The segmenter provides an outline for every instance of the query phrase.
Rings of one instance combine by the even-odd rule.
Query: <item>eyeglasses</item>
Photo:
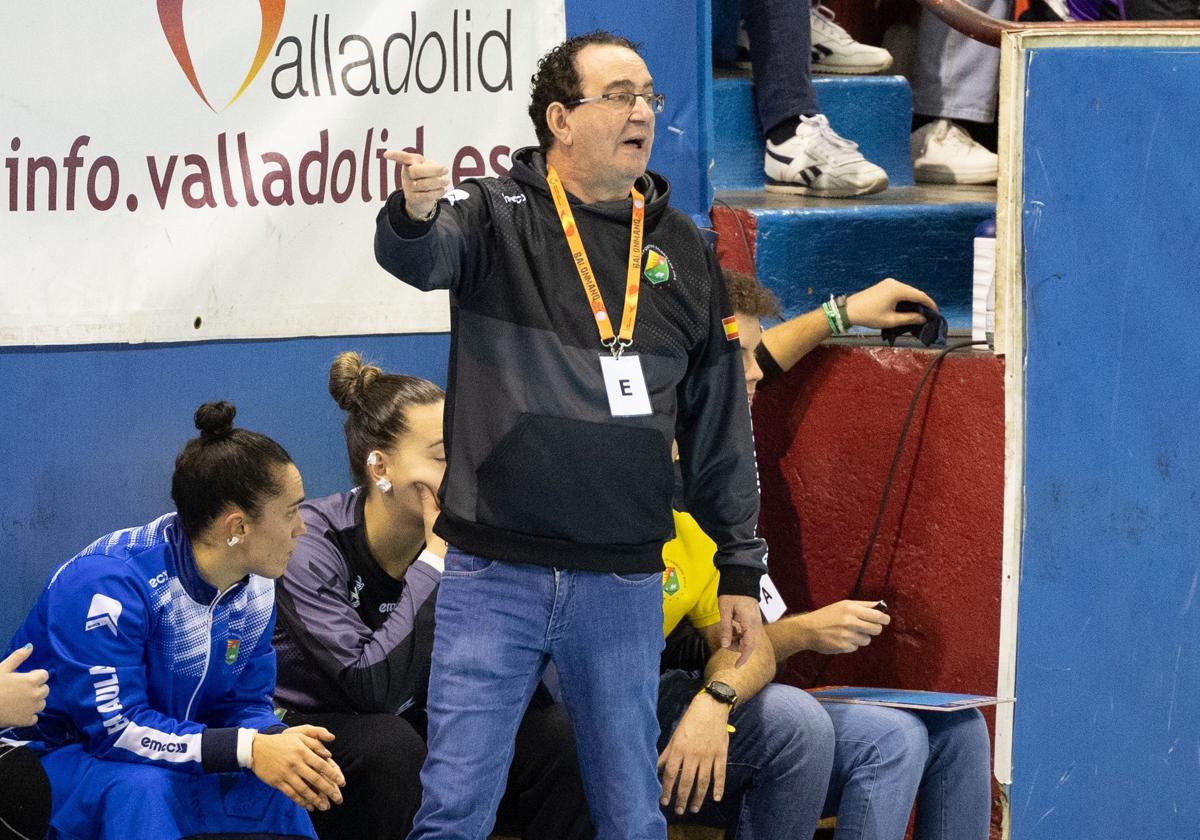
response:
[[[640,94],[629,92],[613,92],[590,97],[583,98],[564,103],[569,107],[592,102],[603,101],[615,109],[632,112],[638,99],[642,99],[651,109],[655,113],[662,113],[665,106],[665,94],[659,93],[652,93]]]

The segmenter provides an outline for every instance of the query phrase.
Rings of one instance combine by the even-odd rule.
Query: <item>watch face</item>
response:
[[[705,687],[705,691],[717,700],[724,703],[731,705],[735,704],[737,699],[737,693],[732,687],[720,681],[715,680],[708,683]]]

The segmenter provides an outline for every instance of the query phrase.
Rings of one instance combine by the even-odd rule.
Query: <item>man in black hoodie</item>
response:
[[[387,153],[405,166],[401,188],[378,214],[375,248],[379,263],[410,286],[451,291],[452,343],[445,421],[447,465],[436,532],[450,543],[438,600],[429,702],[429,754],[422,772],[424,798],[411,838],[484,838],[491,824],[523,710],[546,666],[552,662],[574,726],[590,811],[600,839],[662,840],[666,829],[657,805],[655,698],[662,638],[661,551],[672,534],[672,439],[678,442],[688,508],[717,544],[722,645],[748,657],[762,632],[757,599],[766,545],[756,536],[758,490],[736,325],[714,257],[687,216],[669,207],[668,182],[646,169],[662,98],[631,42],[608,33],[593,33],[567,40],[541,59],[529,107],[541,147],[516,151],[508,176],[466,181],[444,201],[446,167],[410,152]]]

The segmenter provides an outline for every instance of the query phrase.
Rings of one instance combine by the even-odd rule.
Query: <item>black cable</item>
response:
[[[974,346],[987,345],[987,341],[964,340],[952,343],[940,350],[930,362],[916,387],[902,425],[894,454],[883,488],[875,520],[866,545],[855,582],[846,599],[852,600],[858,597],[878,536],[888,504],[893,483],[906,443],[916,409],[927,382],[948,354],[963,349]],[[824,661],[814,676],[814,684],[818,684],[833,656],[827,654]]]
[[[867,542],[856,580],[848,598],[853,599],[858,595],[885,515],[894,478],[902,456],[915,411],[927,381],[948,354],[968,347],[988,344],[987,341],[968,341],[953,342],[940,350],[928,365],[916,388],[900,431],[899,438],[883,489],[879,506],[872,530]]]
[[[714,203],[721,205],[730,212],[737,224],[742,239],[748,265],[750,266],[752,275],[757,273],[754,271],[755,263],[755,259],[750,244],[748,236],[741,218],[736,209],[723,200],[719,198],[714,197]]]

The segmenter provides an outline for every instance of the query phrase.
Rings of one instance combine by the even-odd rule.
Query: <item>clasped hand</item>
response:
[[[344,775],[323,743],[334,740],[334,735],[325,728],[302,724],[275,734],[256,733],[252,747],[252,772],[264,783],[281,791],[294,802],[307,810],[328,810],[331,804],[340,804],[342,800],[341,787],[345,785]]]

